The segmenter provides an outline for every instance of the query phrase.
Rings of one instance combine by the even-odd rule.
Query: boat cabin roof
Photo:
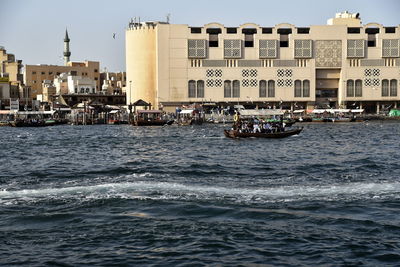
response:
[[[140,113],[147,114],[145,113],[150,114],[160,114],[163,112],[160,110],[139,110],[137,111],[138,115]]]
[[[263,117],[279,115],[284,115],[285,112],[283,110],[277,109],[247,109],[243,110],[240,110],[239,113],[242,117]]]

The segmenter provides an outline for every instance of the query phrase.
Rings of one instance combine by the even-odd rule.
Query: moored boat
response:
[[[251,137],[262,138],[282,138],[287,137],[298,134],[303,130],[303,127],[299,127],[301,128],[292,129],[284,131],[278,132],[262,133],[256,132],[258,133],[248,132],[241,132],[238,130],[224,130],[224,133],[226,137],[233,138],[247,138]]]
[[[173,120],[163,119],[162,116],[163,112],[159,110],[138,110],[136,116],[133,122],[133,125],[138,126],[158,126],[171,125],[173,122]]]

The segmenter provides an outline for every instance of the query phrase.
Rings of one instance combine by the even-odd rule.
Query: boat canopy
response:
[[[53,111],[18,111],[14,114],[23,115],[53,115],[55,112],[55,110],[51,110]]]
[[[258,117],[262,117],[278,115],[284,115],[284,111],[283,111],[279,109],[246,109],[244,110],[240,110],[239,113],[242,117],[251,117],[253,116]]]
[[[182,110],[181,109],[180,114],[190,114],[195,110],[191,109],[187,109],[186,110]]]
[[[158,110],[138,110],[137,113],[147,113],[149,114],[162,113],[162,111]]]
[[[311,112],[315,114],[329,113],[333,114],[338,113],[360,113],[364,112],[364,109],[315,109]]]
[[[294,110],[293,113],[302,113],[306,111],[303,109],[299,109],[301,110]]]

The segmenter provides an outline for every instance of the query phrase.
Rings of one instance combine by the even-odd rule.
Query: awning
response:
[[[270,116],[278,115],[282,115],[285,113],[281,110],[275,109],[243,109],[245,110],[240,110],[239,113],[242,117],[249,117],[253,116],[257,117]]]
[[[299,110],[294,110],[293,113],[302,113],[306,111],[303,109]]]
[[[238,109],[241,110],[246,108],[242,105],[234,105],[234,109]]]
[[[162,111],[158,110],[138,110],[137,113],[153,113],[151,114],[156,113],[162,113]]]
[[[113,114],[120,112],[120,110],[112,110],[108,113]]]
[[[184,110],[180,111],[180,114],[190,114],[195,110],[191,109],[186,109],[188,110]]]
[[[364,109],[353,109],[349,112],[356,113],[360,113],[364,112]]]

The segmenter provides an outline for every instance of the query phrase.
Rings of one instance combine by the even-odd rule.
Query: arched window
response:
[[[233,83],[232,97],[236,97],[239,98],[240,96],[240,82],[238,80],[234,80]]]
[[[390,96],[389,95],[389,81],[385,79],[383,80],[382,81],[382,91],[381,93],[382,97]]]
[[[303,97],[310,97],[310,81],[308,80],[304,80],[303,83]]]
[[[301,81],[299,80],[295,80],[294,93],[294,97],[301,97],[302,95]]]
[[[199,80],[198,82],[197,80],[197,97],[200,98],[204,98],[204,82],[203,80]]]
[[[189,98],[193,98],[196,97],[196,82],[194,80],[190,80],[188,83],[188,94]]]
[[[348,80],[347,83],[347,88],[346,93],[347,91],[346,96],[349,97],[354,97],[354,81],[352,80]]]
[[[84,89],[83,86],[80,90],[81,93],[84,93]]]
[[[397,96],[397,81],[396,79],[392,79],[391,81],[390,79],[390,96]]]
[[[265,80],[260,80],[259,85],[259,97],[266,97],[267,95],[267,89],[266,91],[267,84]]]
[[[86,88],[86,93],[89,93],[90,91],[90,89],[88,88]]]
[[[355,97],[361,97],[362,95],[362,80],[356,80],[355,83]]]
[[[224,96],[225,98],[229,98],[232,97],[232,90],[231,81],[229,80],[225,80],[224,83]]]
[[[78,93],[78,88],[76,86],[74,91],[76,92],[74,93]]]
[[[268,83],[268,97],[275,97],[275,81],[273,80],[269,80]]]

